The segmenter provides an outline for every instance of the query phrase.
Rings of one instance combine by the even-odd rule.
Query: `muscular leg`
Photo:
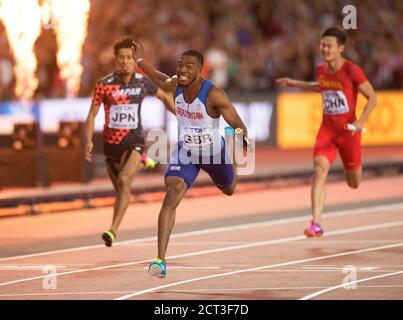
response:
[[[166,192],[162,207],[159,214],[158,225],[158,258],[165,261],[166,253],[169,240],[175,221],[176,209],[180,203],[187,190],[187,186],[183,179],[183,178],[175,176],[169,176],[165,178],[165,186]]]
[[[140,153],[133,151],[130,156],[128,160],[124,166],[120,171],[119,175],[116,180],[116,184],[117,194],[114,206],[114,211],[112,223],[110,230],[112,230],[115,234],[123,218],[129,204],[130,200],[130,189],[132,180],[135,174],[142,168],[142,164],[140,160]],[[124,158],[125,154],[121,157]]]
[[[117,177],[114,173],[111,168],[111,166],[115,166],[114,164],[107,162],[106,161],[107,165],[107,172],[110,179],[116,192],[118,192],[117,179]],[[117,164],[116,166],[117,170],[119,170],[119,166]]]
[[[314,221],[320,224],[321,220],[321,216],[323,211],[325,199],[325,184],[330,166],[328,159],[324,156],[319,156],[314,158],[314,173],[312,182],[311,195],[311,203],[312,213]]]
[[[230,196],[234,194],[236,188],[238,176],[237,175],[237,165],[234,156],[234,160],[232,164],[232,169],[233,175],[234,177],[232,182],[231,185],[225,188],[220,188],[218,189],[226,195]]]
[[[354,189],[358,188],[361,182],[362,174],[361,157],[361,135],[352,135],[347,133],[339,137],[337,141],[339,151],[345,170],[345,178],[348,186]]]
[[[237,180],[237,176],[235,172],[236,168],[234,168],[234,179],[230,186],[226,188],[220,188],[221,193],[222,192],[226,195],[230,196],[234,194],[236,188]]]
[[[228,152],[232,161],[232,167],[234,178],[230,186],[229,186],[225,188],[219,188],[221,192],[222,192],[226,195],[230,196],[234,194],[236,187],[238,178],[237,173],[237,166],[235,152],[235,140],[234,136],[226,136],[226,145],[228,148]]]
[[[357,168],[359,169],[351,170],[345,170],[345,176],[348,186],[354,189],[358,188],[361,182],[362,176],[362,167]]]
[[[107,172],[110,179],[112,183],[116,193],[117,195],[119,191],[118,188],[117,181],[117,177],[113,171],[112,172],[111,166],[115,166],[116,165],[108,162],[107,163]],[[116,208],[116,199],[113,207],[114,209],[114,214],[115,216]],[[118,167],[117,164],[116,167]]]

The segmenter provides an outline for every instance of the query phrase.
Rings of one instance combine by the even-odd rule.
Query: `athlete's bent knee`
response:
[[[329,169],[329,167],[328,166],[318,165],[314,167],[314,177],[317,178],[322,178],[327,176]]]
[[[166,195],[170,197],[175,197],[182,193],[184,191],[182,186],[179,184],[176,184],[172,185],[167,185],[166,188]]]
[[[130,188],[130,183],[131,179],[129,175],[121,173],[118,178],[117,181],[117,185],[118,183],[119,188]]]
[[[163,206],[164,208],[175,209],[179,204],[182,197],[185,192],[187,187],[185,183],[183,181],[177,180],[166,180],[165,187],[166,194],[163,202]]]

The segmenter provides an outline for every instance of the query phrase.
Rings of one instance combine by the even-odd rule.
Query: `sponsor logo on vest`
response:
[[[113,96],[126,96],[139,95],[141,91],[141,88],[128,88],[124,89],[121,89],[113,93]]]
[[[176,109],[176,114],[179,116],[194,120],[202,120],[203,118],[203,114],[200,112],[190,112],[178,107]]]
[[[339,81],[331,81],[320,79],[319,80],[319,87],[323,88],[334,89],[342,89],[343,87],[342,83]]]

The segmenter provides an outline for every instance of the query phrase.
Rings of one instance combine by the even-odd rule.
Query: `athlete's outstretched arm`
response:
[[[93,144],[92,140],[94,129],[95,118],[100,108],[100,104],[92,104],[87,118],[85,124],[85,139],[86,137],[85,146],[85,159],[90,162],[92,161],[92,156]]]
[[[246,127],[242,120],[238,114],[235,108],[230,101],[226,93],[221,89],[215,87],[211,89],[207,97],[208,104],[213,106],[213,107],[218,109],[223,117],[230,126],[235,129],[238,128],[242,129],[244,138],[248,138],[248,132]],[[244,148],[247,149],[247,144],[244,139]]]
[[[132,49],[133,53],[133,57],[138,65],[143,71],[146,75],[148,77],[159,87],[164,90],[169,92],[173,92],[176,90],[177,82],[176,76],[171,77],[157,70],[151,66],[147,64],[144,60],[144,55],[142,46],[138,42],[133,42],[133,46]]]
[[[164,104],[167,110],[174,114],[175,114],[174,100],[172,92],[167,92],[159,88],[158,89],[156,95]]]
[[[285,77],[280,78],[276,79],[276,84],[277,84],[282,87],[294,87],[304,89],[304,90],[315,91],[320,92],[318,82],[314,81],[315,82],[302,81],[289,78]]]
[[[377,100],[375,92],[370,82],[366,81],[358,86],[358,90],[366,97],[367,101],[366,106],[365,104],[363,112],[359,118],[354,124],[357,128],[357,130],[362,130],[363,125],[375,107],[377,103]]]

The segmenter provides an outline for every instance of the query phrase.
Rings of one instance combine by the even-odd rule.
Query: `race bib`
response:
[[[347,99],[345,95],[342,91],[338,90],[340,91],[328,90],[330,91],[324,91],[322,92],[323,102],[323,106],[324,114],[330,115],[334,115],[346,113],[349,111],[349,108]]]
[[[122,105],[111,105],[109,113],[109,127],[115,129],[136,129],[138,126],[138,104],[126,104]]]
[[[210,128],[184,127],[181,131],[181,139],[186,147],[194,149],[194,148],[198,149],[202,149],[213,146],[213,136],[212,132]]]

